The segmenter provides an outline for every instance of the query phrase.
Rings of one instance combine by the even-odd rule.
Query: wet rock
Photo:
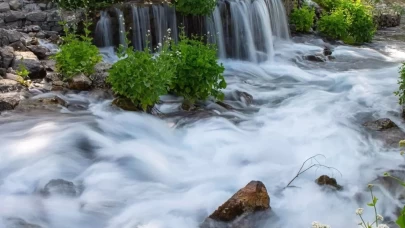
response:
[[[6,79],[0,79],[0,93],[16,92],[16,91],[18,92],[24,89],[24,88],[21,84],[14,80]]]
[[[5,219],[5,224],[6,228],[42,228],[41,226],[34,224],[29,223],[24,220],[20,218],[9,218]]]
[[[15,109],[15,110],[25,112],[39,110],[58,111],[62,109],[62,107],[66,107],[68,106],[68,102],[62,99],[61,97],[57,96],[52,96],[50,97],[40,98],[36,98],[21,100]]]
[[[398,147],[399,145],[399,141],[405,139],[405,134],[394,122],[387,118],[383,118],[375,121],[370,121],[363,124],[364,127],[368,130],[369,130],[372,136],[384,142],[385,145],[389,147]]]
[[[5,68],[7,68],[6,69],[10,67],[15,57],[13,48],[11,47],[5,46],[7,47],[0,48],[0,59],[1,59],[0,63],[0,67]]]
[[[8,93],[0,93],[0,112],[9,110],[13,110],[19,103],[22,99],[24,99],[21,94],[22,93],[16,92],[10,92]]]
[[[51,72],[56,72],[57,70],[56,65],[56,61],[54,60],[42,60],[41,62],[44,67],[46,71]]]
[[[232,110],[234,108],[232,106],[222,101],[216,101],[216,105],[217,104],[224,108],[228,110]]]
[[[241,216],[246,213],[250,213],[263,211],[270,210],[270,198],[267,192],[266,188],[262,182],[258,181],[252,181],[241,189],[235,194],[212,214],[208,217],[212,220],[226,222],[230,222]]]
[[[326,175],[323,175],[316,179],[316,183],[321,186],[326,186],[331,187],[336,190],[341,190],[344,188],[338,184],[335,178],[330,178],[330,177]]]
[[[44,188],[41,192],[44,196],[59,195],[70,197],[74,197],[78,195],[78,193],[79,193],[77,188],[72,182],[61,179],[54,179],[50,181],[50,182],[46,184]]]
[[[95,67],[95,74],[94,72],[91,76],[90,74],[90,79],[92,80],[92,84],[93,88],[100,88],[104,89],[106,88],[110,88],[109,84],[106,81],[107,76],[108,78],[108,71],[112,66],[111,64],[107,63],[98,63]]]
[[[37,56],[39,60],[43,60],[47,58],[49,51],[49,49],[45,47],[36,45],[31,45],[27,47],[30,51],[31,51]]]
[[[69,89],[82,91],[86,90],[90,90],[90,89],[92,85],[92,81],[86,76],[82,73],[72,78],[69,82]]]
[[[309,61],[318,62],[326,62],[326,61],[325,57],[319,54],[316,54],[312,55],[308,55],[304,56],[305,59]]]
[[[112,103],[114,105],[124,110],[131,111],[143,111],[139,106],[133,103],[130,99],[121,97],[117,97],[119,98],[114,99]]]
[[[253,96],[250,94],[246,92],[240,91],[237,90],[236,93],[241,101],[245,103],[247,105],[251,105],[253,102]]]
[[[332,54],[332,49],[329,47],[325,47],[323,51],[324,56],[331,56]]]
[[[15,58],[12,64],[13,69],[19,69],[21,63],[22,64],[27,68],[27,70],[30,72],[29,77],[32,79],[40,78],[44,78],[46,74],[46,72],[44,68],[39,60],[36,55],[32,52],[26,51],[28,52],[15,52]]]
[[[113,97],[112,91],[103,89],[95,89],[90,91],[89,96],[94,99],[99,101],[106,100],[114,98]]]

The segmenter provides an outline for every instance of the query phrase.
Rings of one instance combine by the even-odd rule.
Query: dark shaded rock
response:
[[[121,97],[117,97],[119,98],[114,99],[112,103],[114,105],[124,110],[131,111],[143,111],[139,106],[133,103],[130,99]]]
[[[0,27],[0,46],[5,46],[10,44],[21,40],[22,36],[23,35],[19,32],[15,30],[11,30],[1,29]]]
[[[5,75],[6,77],[7,70],[4,68],[0,68],[0,76],[4,77]]]
[[[86,76],[84,74],[80,74],[76,76],[69,80],[69,89],[76,90],[81,90],[79,91],[88,90],[90,89],[92,85],[92,81]]]
[[[270,208],[270,198],[267,192],[266,188],[262,182],[258,181],[251,181],[250,183],[236,193],[213,213],[208,217],[211,219],[217,221],[229,222],[234,220],[245,213],[250,213],[269,210]]]
[[[26,13],[26,19],[30,21],[37,22],[42,22],[46,21],[47,17],[47,13],[42,11],[35,11],[31,12],[30,11],[27,15]]]
[[[323,54],[326,56],[331,56],[332,54],[332,49],[329,47],[325,47],[323,51]]]
[[[225,103],[226,102],[220,101],[216,101],[216,105],[217,104],[224,108],[228,110],[232,110],[234,108],[230,105]]]
[[[61,179],[54,179],[47,183],[44,188],[41,192],[44,196],[57,195],[61,195],[69,197],[74,197],[78,195],[78,190],[74,184],[72,182]]]
[[[103,63],[98,63],[95,67],[95,71],[89,78],[92,80],[92,84],[93,88],[101,88],[103,89],[110,88],[110,86],[106,81],[107,76],[108,78],[108,71],[112,66],[111,64],[101,62]]]
[[[111,99],[113,98],[113,94],[112,91],[103,89],[94,89],[96,90],[91,90],[89,94],[90,97],[96,100],[100,100],[98,101]]]
[[[7,23],[19,21],[25,19],[25,14],[23,12],[19,11],[10,11],[7,13],[6,14],[4,18],[4,21]]]
[[[27,48],[31,51],[37,56],[39,60],[42,60],[47,58],[47,53],[49,53],[49,49],[45,47],[36,45],[31,45],[27,47]]]
[[[250,94],[249,93],[237,90],[236,93],[239,97],[240,101],[244,102],[247,105],[249,105],[253,103],[253,96]]]
[[[50,60],[42,60],[41,62],[44,67],[46,71],[55,72],[57,71],[56,66],[56,61],[52,59]]]
[[[15,50],[13,51],[23,51],[21,52],[29,51],[27,47],[21,42],[23,41],[19,41],[15,42],[9,45],[11,47]]]
[[[318,62],[326,62],[326,60],[324,56],[317,54],[313,55],[310,55],[304,56],[305,59],[309,61]]]
[[[20,218],[8,218],[4,220],[6,221],[5,222],[6,228],[42,228],[41,226],[29,223],[28,223],[24,220]]]
[[[28,52],[15,52],[15,61],[14,59],[12,66],[14,70],[19,69],[20,64],[23,64],[27,69],[30,72],[29,77],[32,79],[40,78],[44,78],[46,76],[46,72],[44,68],[39,60],[36,55],[32,52],[26,51]]]
[[[7,68],[6,69],[10,67],[15,57],[13,48],[11,47],[5,46],[7,47],[0,48],[0,56],[2,61],[0,63],[0,67],[5,68]]]
[[[330,178],[330,177],[326,175],[323,175],[316,179],[316,183],[321,186],[325,186],[332,187],[332,188],[337,190],[341,190],[344,188],[338,184],[335,178]]]

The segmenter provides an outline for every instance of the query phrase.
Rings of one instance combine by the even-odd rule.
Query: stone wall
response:
[[[399,26],[401,21],[401,16],[398,14],[380,14],[382,15],[375,16],[374,19],[378,27],[378,29],[393,27]]]
[[[62,31],[62,27],[59,25],[60,17],[56,8],[56,5],[50,1],[16,0],[0,0],[0,28],[5,29],[15,29],[18,31],[29,33],[32,32],[31,36],[39,36],[39,38],[45,38],[46,34],[51,31],[52,34],[57,33]],[[39,34],[36,34],[41,31],[44,31]]]

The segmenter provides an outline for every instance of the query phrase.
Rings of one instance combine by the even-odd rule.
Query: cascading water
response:
[[[140,7],[133,5],[132,8],[133,22],[132,27],[133,32],[132,39],[132,43],[136,50],[143,50],[146,46],[147,40],[145,39],[149,39],[149,44],[151,44],[151,38],[148,34],[148,30],[150,33],[150,22],[149,11],[149,7]]]
[[[265,0],[268,7],[269,8],[271,24],[273,33],[275,37],[284,39],[288,40],[290,37],[289,33],[289,29],[285,10],[283,3],[279,0]]]
[[[101,11],[100,14],[100,18],[96,25],[95,34],[95,43],[102,47],[108,47],[113,45],[111,22],[111,18],[110,17],[106,11]]]
[[[118,26],[119,42],[121,45],[126,46],[126,38],[125,19],[123,13],[120,9],[116,8],[115,9],[118,19]]]

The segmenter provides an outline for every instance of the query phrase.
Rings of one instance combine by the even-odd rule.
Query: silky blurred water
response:
[[[119,228],[196,228],[210,213],[251,180],[261,180],[266,186],[271,198],[271,207],[278,218],[266,227],[310,227],[312,221],[320,221],[335,228],[356,226],[358,219],[354,213],[357,208],[367,206],[357,204],[354,195],[359,192],[365,192],[367,184],[386,170],[397,168],[403,161],[398,152],[385,149],[379,141],[373,140],[361,126],[366,119],[388,117],[395,121],[402,129],[404,125],[396,114],[400,110],[393,92],[397,89],[398,67],[405,53],[397,49],[385,55],[369,47],[336,46],[333,54],[335,60],[322,63],[309,62],[303,59],[303,55],[322,52],[322,40],[314,40],[305,43],[277,42],[274,62],[255,63],[231,61],[224,61],[228,86],[224,93],[240,90],[253,95],[255,112],[244,112],[245,107],[238,111],[218,111],[220,115],[188,122],[179,126],[173,118],[159,119],[149,115],[116,110],[110,107],[110,101],[95,101],[85,95],[71,95],[71,99],[82,99],[90,104],[88,110],[58,113],[6,114],[0,118],[0,217],[4,220],[14,216],[43,227],[62,228],[92,228],[96,227]],[[80,195],[73,198],[58,196],[43,197],[39,192],[50,180],[59,178],[71,181],[83,189]],[[327,169],[312,169],[295,180],[293,185],[298,187],[281,190],[295,175],[304,160],[316,154],[322,154],[326,157],[318,159],[322,164],[336,168],[339,172]],[[313,181],[323,173],[335,177],[344,190],[340,192],[325,191]],[[384,216],[393,216],[393,202],[379,195],[382,204],[379,209]],[[372,210],[366,210],[365,218],[371,220]],[[241,119],[232,122],[225,116]],[[175,109],[170,104],[165,111]]]

